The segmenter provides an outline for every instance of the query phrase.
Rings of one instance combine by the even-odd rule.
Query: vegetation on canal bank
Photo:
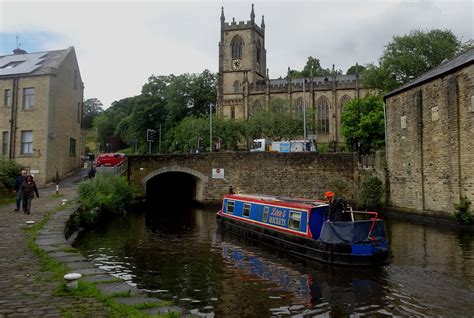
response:
[[[474,222],[474,216],[471,214],[470,209],[470,205],[473,203],[465,196],[461,196],[459,204],[455,204],[455,210],[454,215],[456,219],[460,222],[464,224],[473,224]]]
[[[71,206],[68,204],[59,206],[55,209],[46,213],[42,219],[32,227],[25,228],[25,232],[27,237],[27,246],[39,257],[42,271],[46,271],[52,273],[48,281],[58,282],[58,287],[54,290],[53,295],[59,297],[73,297],[77,299],[95,298],[103,304],[106,311],[102,314],[112,317],[150,317],[150,315],[144,313],[139,310],[144,309],[169,305],[169,302],[153,302],[136,305],[126,305],[115,302],[113,298],[118,296],[116,295],[107,296],[102,294],[93,283],[79,281],[77,288],[72,290],[67,288],[63,276],[70,271],[67,266],[53,259],[42,249],[35,242],[39,232],[49,220],[53,214]],[[78,310],[81,315],[86,317],[95,314],[85,305],[77,304],[75,308],[62,309],[62,313],[63,317],[76,317]],[[163,315],[156,315],[155,317],[173,318],[180,316],[176,313],[171,312]],[[77,249],[69,248],[68,252],[77,252]],[[125,297],[130,295],[119,295]],[[111,277],[111,281],[115,280]]]
[[[16,179],[21,173],[21,166],[13,161],[4,159],[0,159],[0,197],[2,197],[0,204],[4,204],[11,203],[11,200],[14,196],[14,186]]]
[[[99,174],[91,180],[84,181],[79,184],[79,202],[81,206],[79,210],[73,215],[73,221],[77,226],[86,227],[90,227],[97,223],[102,219],[111,215],[123,215],[131,205],[135,202],[135,198],[137,191],[135,187],[129,184],[125,177],[110,173],[105,172]]]

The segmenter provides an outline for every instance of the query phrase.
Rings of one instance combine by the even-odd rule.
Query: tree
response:
[[[94,118],[103,112],[103,105],[101,101],[99,99],[95,98],[90,98],[86,100],[85,100],[83,104],[82,123],[82,127],[83,129],[87,129],[92,128],[92,125]]]
[[[366,67],[362,65],[353,65],[347,70],[346,75],[350,75],[361,74],[366,71]]]
[[[311,77],[311,71],[312,69],[312,74],[314,77],[321,76],[330,76],[331,74],[331,70],[327,68],[323,69],[320,64],[320,60],[311,56],[309,56],[307,61],[302,71],[292,70],[290,70],[290,76],[293,78],[307,78]],[[336,73],[340,74],[342,73],[339,69]]]
[[[360,99],[359,101],[355,100],[351,100],[345,105],[342,117],[342,132],[349,147],[352,147],[355,151],[358,147],[360,154],[368,154],[384,147],[385,141],[384,115],[383,110],[383,101],[381,96],[369,96]]]
[[[367,69],[364,73],[363,79],[366,86],[379,89],[385,92],[390,91],[404,84],[437,66],[444,60],[453,58],[459,51],[463,47],[462,44],[450,30],[444,30],[434,29],[429,31],[413,30],[408,35],[400,36],[394,36],[391,42],[386,45],[385,50],[379,61],[379,65],[372,64],[368,65]]]

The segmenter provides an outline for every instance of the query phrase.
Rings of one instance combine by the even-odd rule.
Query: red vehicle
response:
[[[96,165],[97,167],[104,166],[118,166],[122,164],[125,160],[125,154],[121,153],[105,153],[98,155],[98,156],[96,160]]]

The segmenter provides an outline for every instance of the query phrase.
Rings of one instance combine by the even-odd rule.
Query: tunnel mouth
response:
[[[146,184],[146,202],[154,205],[157,204],[164,206],[193,206],[198,205],[197,196],[197,184],[199,180],[193,175],[183,172],[164,172],[150,179]]]

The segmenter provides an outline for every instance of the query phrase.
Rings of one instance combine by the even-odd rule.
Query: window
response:
[[[233,214],[234,212],[234,208],[235,202],[233,201],[227,201],[225,212],[226,213]]]
[[[317,119],[318,131],[322,133],[329,133],[329,102],[327,98],[323,96],[318,99],[316,108],[317,110]]]
[[[75,156],[76,154],[76,139],[72,138],[70,138],[69,151],[69,155],[71,156]]]
[[[35,102],[35,88],[24,88],[23,91],[23,107],[26,111],[26,109],[30,109],[34,106]]]
[[[12,90],[10,89],[5,89],[4,92],[4,107],[10,107],[12,102]]]
[[[261,45],[259,40],[257,43],[256,53],[257,55],[256,59],[257,57],[257,63],[260,64],[261,62]]]
[[[301,212],[291,211],[290,210],[289,219],[289,228],[295,229],[299,230],[301,223]]]
[[[22,131],[21,134],[21,148],[20,150],[21,154],[25,154],[29,155],[32,154],[33,149],[32,147],[33,135],[32,131]]]
[[[300,97],[296,99],[294,106],[294,113],[295,115],[299,115],[303,114],[304,101],[303,97]]]
[[[242,57],[242,50],[243,42],[240,36],[239,35],[235,35],[231,42],[232,59],[241,59]]]
[[[339,105],[341,112],[344,110],[344,106],[352,99],[346,94],[342,96],[340,100]]]
[[[268,221],[269,207],[265,206],[263,211],[263,215],[262,220],[263,222],[267,222]]]
[[[15,61],[11,62],[2,67],[4,69],[8,69],[13,68],[23,63],[25,61]]]
[[[400,117],[401,125],[401,129],[403,129],[401,130],[406,129],[407,124],[407,120],[406,115],[404,115]]]
[[[235,107],[233,106],[231,106],[230,117],[231,119],[235,119]]]
[[[2,134],[2,154],[4,157],[8,156],[8,151],[9,137],[9,133],[8,131],[4,131]]]
[[[249,217],[250,215],[251,204],[247,203],[245,203],[243,208],[243,212],[242,213],[243,217]]]
[[[234,89],[235,94],[236,93],[239,93],[241,91],[241,87],[240,82],[236,80],[233,85]]]

